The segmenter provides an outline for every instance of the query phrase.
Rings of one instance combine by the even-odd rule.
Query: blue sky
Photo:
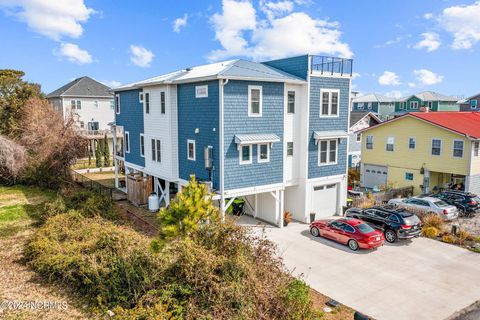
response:
[[[468,96],[480,92],[480,81],[476,78],[480,69],[480,0],[390,0],[386,1],[370,0],[288,0],[274,1],[262,0],[174,1],[26,0],[0,0],[0,35],[3,41],[0,57],[0,67],[25,70],[27,79],[41,84],[45,92],[49,92],[77,77],[87,75],[109,84],[124,84],[190,66],[239,57],[261,61],[280,57],[309,53],[353,57],[355,74],[354,88],[362,93],[376,92],[398,96],[425,90],[431,90],[453,95]]]

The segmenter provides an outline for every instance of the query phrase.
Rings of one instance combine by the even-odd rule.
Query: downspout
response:
[[[219,141],[220,143],[219,148],[220,168],[219,172],[220,178],[220,204],[222,216],[223,220],[225,217],[225,209],[224,186],[224,128],[224,86],[229,83],[229,79],[220,79],[219,82],[220,87],[219,94],[219,133],[220,137]]]

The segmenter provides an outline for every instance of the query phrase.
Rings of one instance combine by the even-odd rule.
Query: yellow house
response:
[[[442,189],[455,187],[478,194],[480,194],[480,158],[479,154],[480,134],[480,113],[470,112],[418,112],[408,114],[366,129],[362,131],[362,149],[361,182],[364,187],[371,188],[379,188],[383,185],[394,187],[414,186],[416,194],[430,192]]]

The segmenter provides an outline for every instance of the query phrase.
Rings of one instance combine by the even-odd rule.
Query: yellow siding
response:
[[[423,176],[420,172],[421,168],[428,169],[431,173],[430,187],[437,185],[442,186],[446,181],[446,176],[436,173],[443,173],[469,175],[469,171],[471,142],[465,137],[414,118],[407,116],[403,118],[367,131],[362,136],[362,163],[367,164],[383,165],[388,167],[387,184],[400,187],[413,185],[418,193],[423,182]],[[464,158],[453,158],[453,140],[464,140]],[[438,138],[442,140],[441,156],[431,156],[432,138]],[[394,152],[386,151],[387,137],[393,137],[395,141]],[[373,150],[366,150],[366,138],[369,134],[374,137]],[[412,150],[408,148],[408,141],[410,137],[416,138],[416,148]],[[411,181],[405,179],[405,172],[413,173],[415,179]],[[480,173],[480,159],[476,159],[478,163],[477,168]]]
[[[480,155],[475,157],[473,152],[471,152],[471,171],[470,175],[479,175],[480,173]],[[473,147],[473,141],[472,143],[472,149]]]

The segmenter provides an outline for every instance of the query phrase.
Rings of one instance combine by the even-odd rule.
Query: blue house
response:
[[[247,214],[279,226],[283,225],[284,212],[289,211],[295,220],[307,222],[312,211],[319,217],[337,215],[346,201],[347,160],[352,60],[320,56],[304,55],[260,63],[242,60],[233,60],[188,68],[120,87],[115,89],[116,132],[121,132],[122,143],[115,146],[118,154],[115,158],[115,166],[123,165],[127,175],[140,176],[151,182],[153,190],[159,194],[162,202],[168,205],[170,196],[187,184],[192,175],[209,186],[224,213],[236,198],[244,198]]]
[[[395,111],[395,105],[396,99],[391,97],[387,97],[376,93],[373,93],[358,97],[352,100],[352,110],[360,112],[371,112],[381,120],[384,121],[394,117],[390,115]]]

